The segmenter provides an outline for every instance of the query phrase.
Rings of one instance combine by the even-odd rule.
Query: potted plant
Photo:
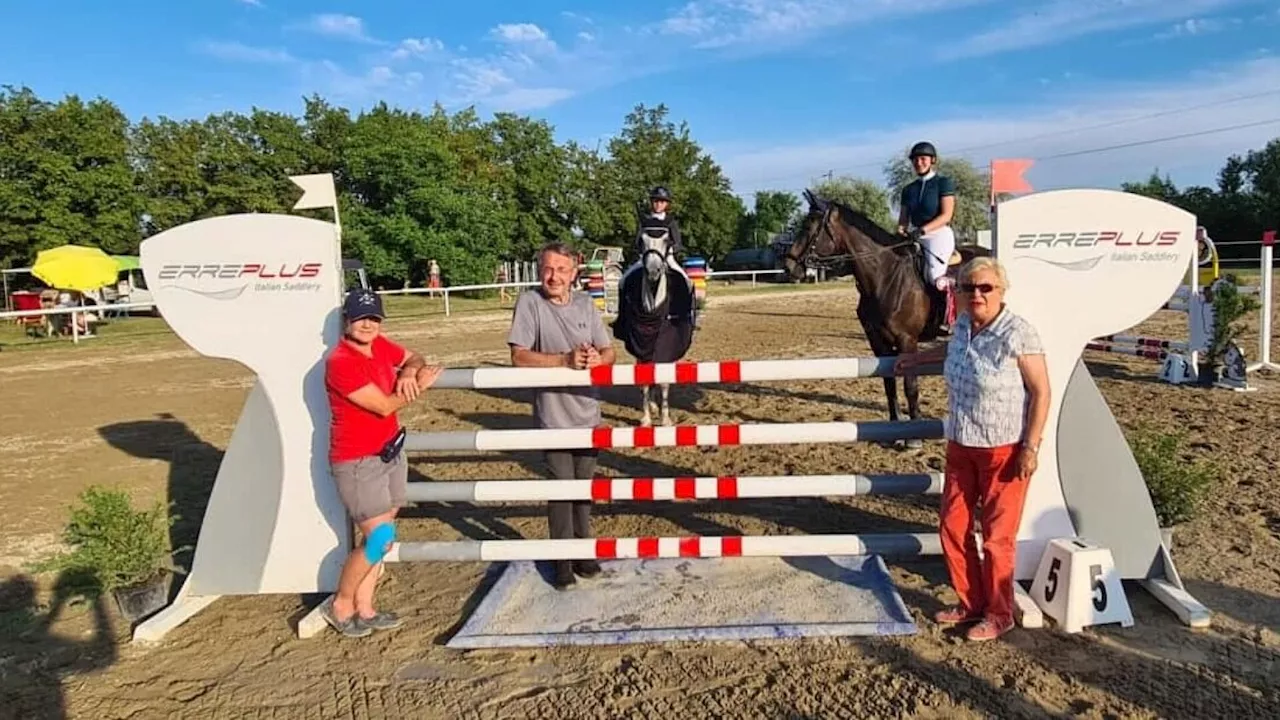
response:
[[[91,586],[82,589],[88,592],[111,592],[124,618],[131,623],[141,620],[163,607],[167,602],[174,572],[183,572],[172,562],[175,551],[169,549],[169,530],[176,519],[160,501],[148,509],[135,509],[127,492],[93,485],[79,495],[80,504],[72,510],[62,538],[71,549],[37,564],[35,570],[69,572],[89,579]]]
[[[1162,432],[1147,424],[1140,424],[1127,434],[1129,446],[1146,484],[1166,547],[1171,547],[1173,527],[1196,517],[1220,476],[1217,466],[1202,459],[1192,459],[1185,447],[1186,434]]]
[[[1258,309],[1260,305],[1255,298],[1240,294],[1234,277],[1226,276],[1214,282],[1207,290],[1213,314],[1213,332],[1205,360],[1201,368],[1200,383],[1209,387],[1223,379],[1225,365],[1229,354],[1241,362],[1243,357],[1236,342],[1242,331],[1240,321],[1245,315]]]

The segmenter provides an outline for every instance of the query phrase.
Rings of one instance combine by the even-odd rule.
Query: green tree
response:
[[[1145,182],[1125,182],[1121,184],[1121,191],[1141,195],[1166,202],[1173,202],[1178,199],[1179,193],[1175,185],[1167,175],[1161,179],[1158,170],[1154,170]]]
[[[884,188],[869,180],[847,176],[840,176],[817,183],[810,191],[820,197],[839,201],[863,213],[882,227],[891,232],[896,228],[896,222],[890,212],[889,199]]]
[[[647,190],[656,184],[668,187],[674,195],[673,211],[679,219],[687,252],[711,258],[720,257],[733,247],[745,207],[740,198],[733,194],[729,182],[718,165],[692,138],[687,123],[675,124],[668,120],[668,110],[663,104],[651,109],[639,104],[626,118],[621,133],[608,143],[608,159],[596,176],[599,183],[596,201],[603,206],[605,221],[594,240],[630,247],[636,231],[638,211],[645,201]]]
[[[130,253],[137,250],[140,206],[129,156],[128,120],[114,104],[100,98],[86,103],[72,94],[56,104],[41,100],[29,88],[0,87],[0,262],[11,265],[30,263],[37,251],[65,244],[95,245],[110,253]]]
[[[800,199],[792,193],[784,191],[766,190],[755,192],[753,210],[742,216],[738,247],[756,247],[766,244],[770,236],[789,229],[797,218],[801,203]]]
[[[490,125],[498,164],[504,172],[501,178],[504,199],[515,212],[515,230],[511,250],[514,258],[532,258],[542,244],[553,241],[568,242],[573,239],[574,212],[570,202],[567,172],[568,159],[566,150],[555,143],[552,127],[544,121],[532,119],[509,113],[499,113]]]
[[[947,158],[944,153],[938,160],[937,173],[952,178],[956,189],[956,203],[951,226],[960,242],[974,242],[978,231],[990,229],[990,182],[989,173],[978,169],[969,161],[962,158]],[[916,175],[905,150],[885,165],[884,172],[893,208],[893,224],[890,229],[896,229],[902,191],[908,184],[916,179]]]

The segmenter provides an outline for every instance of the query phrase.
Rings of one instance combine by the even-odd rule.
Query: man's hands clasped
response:
[[[566,354],[566,360],[570,368],[578,370],[589,369],[598,366],[602,363],[600,353],[598,349],[590,344],[584,343]]]

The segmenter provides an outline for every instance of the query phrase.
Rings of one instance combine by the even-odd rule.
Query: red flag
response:
[[[1023,176],[1024,172],[1031,167],[1034,161],[1029,159],[1000,159],[991,161],[991,188],[992,198],[1001,193],[1030,193],[1033,189]]]

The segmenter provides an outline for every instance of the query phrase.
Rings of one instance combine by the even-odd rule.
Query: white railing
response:
[[[408,295],[415,294],[442,295],[444,302],[445,316],[451,316],[451,310],[449,296],[450,292],[457,292],[492,289],[537,287],[540,283],[536,282],[521,282],[517,283],[497,283],[429,288],[407,288],[376,291],[380,295]]]
[[[120,303],[122,304],[65,307],[45,308],[34,310],[12,311],[0,312],[0,320],[16,319],[57,315],[71,315],[71,322],[73,342],[78,343],[80,336],[78,328],[78,314],[102,314],[108,311],[139,309],[154,309],[154,303]]]
[[[757,283],[757,276],[762,275],[774,275],[787,273],[784,269],[770,269],[768,270],[752,270],[730,271],[712,271],[706,274],[709,280],[743,276],[750,276],[752,287],[756,287]]]

